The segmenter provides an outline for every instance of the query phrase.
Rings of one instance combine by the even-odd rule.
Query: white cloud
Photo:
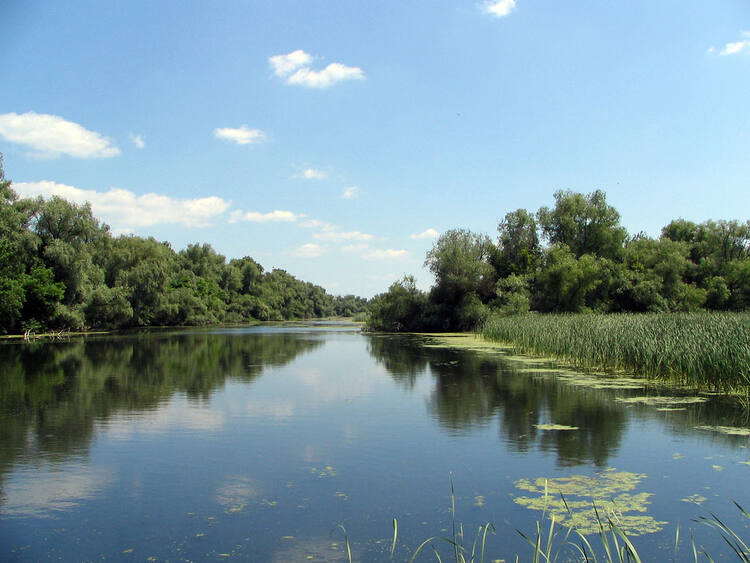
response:
[[[365,78],[364,72],[358,67],[352,67],[336,62],[330,64],[321,70],[313,70],[310,66],[313,60],[312,56],[301,50],[297,50],[285,55],[276,55],[269,58],[269,62],[273,69],[275,75],[285,79],[286,84],[303,86],[313,88],[327,88],[339,82],[350,80],[361,80]]]
[[[484,3],[483,10],[486,13],[499,18],[509,16],[516,8],[516,4],[515,0],[491,0]]]
[[[717,53],[721,56],[729,56],[738,54],[744,52],[750,53],[750,32],[746,31],[741,33],[745,39],[733,42],[726,43],[723,48],[719,49],[713,46],[709,47],[706,52],[709,54]]]
[[[145,148],[145,141],[143,136],[142,135],[138,135],[130,134],[129,136],[131,140],[138,149],[142,149]]]
[[[380,260],[403,259],[408,257],[409,255],[408,251],[404,250],[388,249],[382,249],[384,250],[376,249],[378,250],[373,250],[368,253],[362,255],[362,259],[363,258],[370,260]]]
[[[78,124],[54,115],[36,113],[32,111],[22,114],[12,113],[0,114],[0,136],[11,142],[25,145],[33,149],[32,156],[42,158],[53,158],[66,155],[78,158],[106,158],[119,155],[120,151],[111,140],[97,133],[86,129]]]
[[[358,197],[360,192],[360,188],[356,186],[350,186],[344,188],[341,198],[346,199],[352,199]]]
[[[364,73],[360,67],[351,67],[338,63],[331,63],[324,69],[320,71],[315,71],[308,68],[301,68],[285,80],[288,84],[299,85],[312,88],[327,88],[339,82],[350,80],[361,80],[365,78]]]
[[[266,135],[262,130],[256,129],[250,129],[245,124],[238,128],[218,128],[214,129],[214,136],[217,138],[233,141],[242,145],[259,143],[266,140]]]
[[[308,179],[306,180],[315,179],[324,179],[327,177],[327,173],[324,171],[311,168],[307,168],[307,169],[294,175],[295,178]]]
[[[326,231],[328,232],[317,233],[313,234],[313,237],[318,240],[333,241],[368,241],[374,239],[373,235],[356,231],[341,232],[337,231]]]
[[[332,231],[337,228],[333,225],[329,224],[316,219],[309,219],[300,223],[299,226],[303,228],[320,228],[325,231]]]
[[[170,224],[179,224],[189,227],[202,227],[211,225],[211,220],[222,214],[229,208],[230,202],[216,196],[192,199],[178,199],[154,193],[138,195],[129,190],[113,188],[105,192],[81,189],[73,186],[47,181],[38,182],[15,182],[12,188],[23,197],[35,197],[40,195],[47,198],[57,196],[78,204],[90,202],[95,216],[112,226],[115,232],[129,232],[135,227],[142,227],[165,223]]]
[[[255,211],[244,212],[240,210],[235,210],[230,215],[229,223],[235,223],[240,221],[259,222],[263,223],[268,222],[294,222],[305,216],[302,214],[296,214],[290,211],[282,210],[276,210],[266,213],[255,212]]]
[[[352,253],[358,253],[363,251],[368,248],[368,244],[351,244],[353,245],[348,245],[341,247],[341,252]]]
[[[285,55],[277,55],[269,58],[269,62],[273,68],[276,75],[282,77],[286,77],[287,76],[299,68],[309,66],[313,59],[312,56],[302,50],[297,50]]]
[[[744,51],[750,52],[750,40],[742,40],[740,41],[727,43],[724,48],[718,53],[723,56],[732,55],[740,53]]]
[[[305,258],[313,258],[321,256],[326,250],[325,248],[317,244],[313,243],[307,243],[297,248],[290,253],[294,256]]]
[[[410,235],[410,238],[415,240],[420,239],[426,239],[437,238],[439,234],[438,231],[432,228],[429,228],[424,231],[420,233]]]

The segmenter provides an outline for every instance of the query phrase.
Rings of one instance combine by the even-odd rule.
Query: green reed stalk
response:
[[[493,316],[483,325],[482,334],[488,339],[511,344],[516,352],[552,356],[579,368],[617,370],[626,371],[649,378],[665,380],[704,389],[743,394],[750,399],[750,313],[699,312],[693,313],[613,314],[530,314],[514,316]]]

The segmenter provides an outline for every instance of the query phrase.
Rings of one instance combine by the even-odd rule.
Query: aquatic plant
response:
[[[530,314],[507,317],[493,316],[483,326],[482,333],[485,338],[509,344],[516,352],[550,355],[580,368],[617,370],[625,371],[649,378],[665,380],[702,389],[741,394],[747,399],[750,395],[750,313],[716,313],[700,312],[691,313],[619,314],[615,315],[593,314],[553,314],[548,315]]]

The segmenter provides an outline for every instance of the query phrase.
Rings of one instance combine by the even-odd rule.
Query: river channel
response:
[[[615,518],[645,560],[692,560],[691,537],[715,559],[730,559],[730,549],[718,532],[700,520],[715,514],[746,539],[748,522],[731,501],[750,508],[750,461],[747,413],[720,399],[571,371],[548,361],[513,356],[508,350],[477,351],[460,340],[414,335],[371,335],[346,322],[248,327],[138,331],[31,343],[0,342],[0,561],[86,560],[144,560],[348,561],[347,543],[354,561],[389,561],[395,517],[399,529],[393,560],[405,562],[422,542],[431,536],[457,537],[470,550],[478,528],[491,522],[495,529],[487,535],[485,561],[531,559],[531,549],[519,532],[535,537],[537,522],[554,514],[557,521],[572,521],[560,498],[562,493],[579,528],[598,547],[596,511]],[[444,562],[454,557],[453,547],[442,539],[433,542]],[[417,561],[436,561],[433,549],[425,546]],[[560,534],[561,561],[573,556]],[[680,545],[675,555],[676,528],[680,527]]]

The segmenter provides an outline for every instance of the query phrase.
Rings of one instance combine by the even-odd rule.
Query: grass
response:
[[[529,544],[530,551],[520,556],[516,554],[513,561],[532,561],[536,563],[551,563],[559,560],[570,561],[576,560],[588,563],[639,563],[643,561],[635,545],[619,525],[616,516],[609,515],[603,518],[594,504],[598,522],[598,533],[593,534],[592,540],[574,527],[560,525],[553,514],[543,513],[542,517],[536,524],[536,533],[529,536],[518,529],[514,530]],[[491,522],[479,527],[471,547],[464,545],[463,525],[456,521],[455,496],[451,476],[451,504],[452,536],[433,536],[425,540],[412,552],[408,562],[413,563],[422,551],[431,548],[435,559],[440,563],[444,561],[435,545],[440,543],[449,545],[454,563],[485,563],[486,559],[486,541],[489,533],[496,534],[496,529]],[[750,563],[750,548],[745,540],[713,513],[708,517],[699,517],[696,521],[718,532],[731,550],[737,561]],[[713,562],[713,557],[704,549],[696,546],[695,537],[690,538],[690,554],[696,563],[704,556],[706,561]],[[388,561],[394,562],[398,536],[398,520],[393,518],[393,534]],[[679,524],[676,529],[672,560],[689,560],[690,556],[679,556],[680,531]],[[342,523],[335,527],[343,531],[348,563],[352,563],[353,558],[347,530]],[[743,517],[750,520],[750,515],[741,505],[733,501]],[[507,560],[490,556],[492,562]],[[570,520],[575,520],[569,508]],[[566,499],[561,495],[564,504]],[[549,520],[548,528],[545,520]]]
[[[746,397],[750,391],[750,313],[731,313],[701,312],[694,313],[614,314],[529,314],[514,316],[493,316],[483,325],[482,334],[485,338],[511,345],[516,352],[549,355],[580,368],[622,370],[652,379],[660,379],[696,388],[734,394],[738,393]]]

